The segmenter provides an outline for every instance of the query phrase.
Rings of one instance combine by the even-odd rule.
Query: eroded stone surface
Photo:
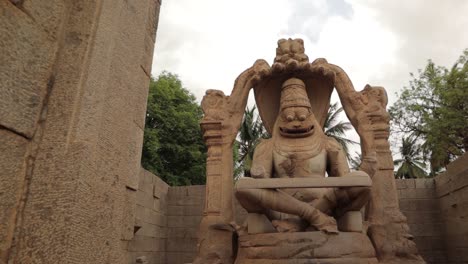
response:
[[[336,88],[345,112],[360,136],[363,158],[359,169],[369,175],[372,180],[372,187],[369,198],[369,190],[363,187],[318,189],[308,192],[307,188],[267,189],[258,188],[237,190],[236,195],[243,207],[252,213],[262,212],[275,221],[278,213],[285,214],[307,221],[311,226],[327,232],[336,232],[333,216],[339,216],[348,211],[359,209],[371,198],[364,216],[370,225],[369,234],[381,263],[423,263],[409,234],[405,218],[399,210],[394,179],[392,175],[393,163],[388,141],[389,131],[389,117],[385,109],[387,102],[385,88],[367,85],[362,91],[357,92],[346,73],[339,67],[321,58],[310,63],[304,52],[303,41],[296,39],[278,40],[277,56],[272,67],[265,60],[259,60],[237,77],[231,96],[226,96],[220,91],[209,90],[201,103],[206,116],[202,122],[204,137],[208,147],[207,172],[207,182],[205,214],[200,226],[199,253],[194,263],[231,263],[234,257],[233,246],[229,239],[234,231],[241,232],[233,221],[232,192],[232,145],[240,125],[250,88],[254,88],[260,115],[267,130],[272,134],[272,138],[264,141],[257,146],[251,173],[254,178],[285,178],[324,177],[326,170],[329,176],[345,177],[350,172],[339,144],[325,137],[322,130],[329,106],[331,92]],[[289,228],[291,221],[286,224],[278,222],[272,224],[281,231],[292,232],[297,228]],[[374,261],[363,257],[362,261],[355,258],[343,263],[366,263]],[[234,228],[224,228],[222,232],[212,227],[230,225]],[[341,251],[348,245],[338,244]],[[271,257],[266,263],[274,263]]]
[[[245,235],[239,237],[239,249],[236,264],[251,263],[267,263],[274,260],[279,261],[276,263],[316,263],[313,261],[329,261],[322,263],[377,263],[375,256],[375,251],[370,240],[365,234],[359,233],[341,232],[336,235],[328,235],[322,232],[301,232],[297,233],[283,233],[265,234]],[[337,259],[342,259],[337,262]]]
[[[280,214],[288,214],[305,221],[313,228],[331,233],[338,232],[335,217],[339,218],[348,211],[359,211],[368,201],[371,181],[367,173],[361,171],[351,173],[342,146],[334,139],[325,135],[322,127],[314,115],[304,82],[297,78],[289,78],[279,87],[270,87],[282,89],[279,104],[280,109],[272,131],[272,138],[262,141],[256,148],[253,159],[251,173],[253,180],[242,180],[236,186],[235,194],[241,205],[250,213],[264,212],[271,221],[278,220],[274,225],[278,227],[280,232],[288,232],[304,230],[300,221],[296,227],[292,224],[296,221],[289,220]],[[278,221],[282,220],[288,220],[286,225]]]

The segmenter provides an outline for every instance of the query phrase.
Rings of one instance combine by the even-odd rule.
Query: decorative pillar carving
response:
[[[210,215],[219,216],[221,213],[222,191],[221,187],[222,181],[222,173],[221,169],[222,165],[222,121],[203,121],[201,125],[203,132],[203,137],[208,149],[207,151],[206,176],[206,197],[210,198],[205,200],[204,215]]]

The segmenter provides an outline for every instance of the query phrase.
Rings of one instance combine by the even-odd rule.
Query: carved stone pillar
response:
[[[206,193],[209,198],[205,200],[204,215],[220,216],[221,212],[222,194],[221,186],[222,178],[222,173],[221,169],[222,165],[222,121],[205,121],[200,124],[204,133],[203,136],[205,143],[208,149],[207,151],[206,176]]]

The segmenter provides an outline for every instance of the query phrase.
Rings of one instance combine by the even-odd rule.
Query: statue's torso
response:
[[[326,150],[324,149],[317,151],[318,150],[298,151],[283,151],[277,148],[273,150],[274,177],[283,178],[315,177],[325,177],[326,167]]]

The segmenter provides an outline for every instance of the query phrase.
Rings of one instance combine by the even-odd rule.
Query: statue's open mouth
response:
[[[314,126],[312,125],[308,127],[293,128],[281,127],[280,128],[280,132],[283,136],[290,137],[305,137],[311,135],[313,132]]]

